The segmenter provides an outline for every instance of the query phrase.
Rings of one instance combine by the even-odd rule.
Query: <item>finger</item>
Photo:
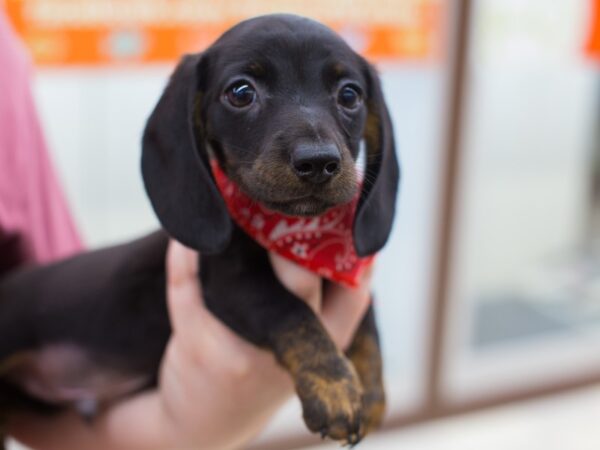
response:
[[[268,253],[275,273],[280,282],[291,292],[306,302],[314,311],[318,312],[321,308],[321,304],[322,296],[321,297],[322,285],[321,278],[317,275],[301,266],[272,252]]]
[[[188,355],[192,354],[194,358],[201,356],[207,359],[212,358],[218,351],[224,333],[223,326],[205,307],[198,272],[199,254],[176,241],[172,240],[169,246],[167,256],[167,300],[170,318],[174,336],[177,340],[177,348],[183,348]]]
[[[358,288],[350,288],[337,284],[330,284],[325,293],[321,317],[324,325],[339,348],[346,349],[349,345],[371,301],[371,290],[372,266],[365,271]]]
[[[171,239],[167,251],[167,268],[168,284],[176,285],[192,278],[197,278],[199,270],[199,254],[195,251],[187,247],[175,240]]]
[[[172,240],[167,251],[167,301],[172,328],[175,334],[186,334],[191,330],[203,325],[205,312],[198,274],[198,253],[185,247],[177,241]]]

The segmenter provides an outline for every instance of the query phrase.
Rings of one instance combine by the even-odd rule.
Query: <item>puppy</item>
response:
[[[288,15],[272,15],[246,20],[226,32],[207,51],[182,58],[148,122],[143,138],[142,173],[149,197],[164,230],[128,244],[85,253],[54,264],[13,273],[0,281],[0,411],[9,412],[18,407],[46,408],[73,404],[86,414],[93,414],[95,404],[105,403],[155,384],[159,364],[171,330],[165,306],[165,253],[169,235],[201,252],[200,276],[207,307],[239,335],[258,346],[270,350],[293,379],[308,429],[352,445],[381,422],[385,404],[381,358],[373,310],[369,310],[345,355],[334,344],[311,309],[283,287],[274,274],[264,243],[252,237],[232,214],[232,206],[225,201],[224,189],[233,186],[267,215],[272,213],[310,223],[352,203],[349,232],[341,244],[350,244],[354,260],[365,262],[385,244],[392,226],[399,173],[390,119],[375,70],[330,29],[309,19]],[[362,178],[355,165],[362,140],[366,145],[366,162]]]

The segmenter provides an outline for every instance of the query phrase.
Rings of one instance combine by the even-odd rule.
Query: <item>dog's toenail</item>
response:
[[[321,439],[325,439],[327,435],[328,431],[327,427],[323,427],[320,431],[320,433]]]

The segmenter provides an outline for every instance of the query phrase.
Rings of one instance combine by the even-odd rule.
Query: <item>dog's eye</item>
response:
[[[245,81],[238,81],[230,86],[226,91],[226,95],[227,99],[232,106],[240,108],[250,105],[254,101],[256,97],[256,92],[253,86],[249,82]]]
[[[361,95],[358,89],[352,85],[348,84],[339,89],[337,102],[343,107],[347,109],[353,109],[357,107],[361,100]]]

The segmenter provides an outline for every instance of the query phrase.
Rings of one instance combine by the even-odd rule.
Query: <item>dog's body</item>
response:
[[[47,266],[20,270],[3,278],[0,287],[3,313],[0,317],[0,333],[3,338],[0,345],[5,380],[20,384],[48,406],[88,400],[113,400],[124,392],[95,392],[95,389],[118,389],[119,380],[127,380],[127,384],[135,382],[135,388],[141,388],[152,384],[170,329],[165,300],[165,256],[168,237],[164,232],[157,232],[144,238],[127,244],[85,253]],[[103,386],[94,386],[96,378],[102,380]],[[6,399],[8,395],[0,393],[0,399]]]
[[[305,422],[311,430],[353,444],[382,419],[384,404],[379,347],[372,309],[365,317],[346,356],[337,349],[310,308],[283,287],[273,272],[267,252],[232,222],[211,176],[208,158],[215,158],[223,169],[249,196],[272,209],[290,215],[313,216],[351,200],[361,187],[354,166],[362,138],[367,143],[367,166],[353,229],[355,249],[360,256],[373,254],[385,244],[392,224],[398,173],[390,121],[374,70],[336,35],[320,24],[294,16],[277,15],[248,20],[226,33],[203,54],[186,57],[178,67],[150,119],[144,136],[142,166],[146,187],[160,221],[170,235],[201,252],[201,281],[208,308],[239,335],[273,352],[281,365],[291,374],[303,406]],[[168,238],[162,231],[126,245],[86,253],[49,266],[24,270],[0,279],[0,410],[18,405],[78,404],[85,411],[86,400],[111,400],[155,384],[157,371],[170,331],[165,302],[165,255]],[[63,383],[61,389],[46,388]]]

